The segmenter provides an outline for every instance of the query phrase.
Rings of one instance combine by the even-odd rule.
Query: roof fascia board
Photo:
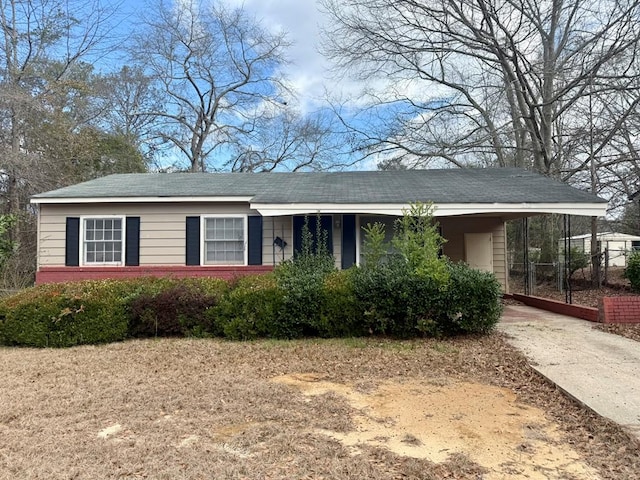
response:
[[[520,214],[530,215],[550,213],[600,217],[606,215],[607,203],[602,202],[584,203],[568,203],[523,203],[515,204],[505,203],[483,204],[434,204],[435,209],[433,213],[435,217],[483,214]],[[400,216],[412,206],[408,204],[336,204],[331,203],[321,204],[279,204],[251,203],[251,208],[258,211],[262,216],[284,216],[300,214],[346,214],[350,213],[388,215]],[[250,203],[253,197],[249,196],[165,196],[161,197],[37,197],[31,198],[31,203],[38,204],[86,204],[109,203],[229,203],[237,202]]]
[[[600,217],[606,215],[607,203],[595,202],[591,203],[543,203],[509,204],[502,203],[488,204],[434,204],[435,209],[433,213],[435,217],[455,216],[481,214],[523,214],[527,215],[544,214],[568,214],[582,216],[593,216]],[[406,210],[410,209],[410,205],[385,204],[264,204],[252,203],[251,208],[258,211],[262,216],[281,216],[301,214],[346,214],[350,213],[361,214],[394,215],[401,216]]]
[[[205,197],[195,196],[163,196],[161,197],[37,197],[31,198],[30,202],[34,204],[81,204],[104,203],[188,203],[199,202],[222,203],[243,202],[248,203],[252,200],[253,196],[209,196]]]

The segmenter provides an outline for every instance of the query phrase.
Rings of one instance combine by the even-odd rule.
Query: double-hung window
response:
[[[124,236],[123,227],[123,219],[118,217],[109,217],[105,218],[83,218],[83,236],[82,240],[84,265],[96,264],[122,265],[123,261],[123,240]]]
[[[247,218],[243,216],[218,216],[204,218],[204,263],[212,265],[246,265],[246,244]]]

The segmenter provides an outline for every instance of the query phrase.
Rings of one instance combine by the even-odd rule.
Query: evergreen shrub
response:
[[[627,261],[627,265],[624,271],[624,275],[630,282],[631,287],[634,292],[640,292],[640,251],[633,251],[629,256]]]

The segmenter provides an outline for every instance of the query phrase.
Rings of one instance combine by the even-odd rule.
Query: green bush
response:
[[[85,344],[94,344],[124,340],[128,334],[127,307],[127,290],[125,282],[93,281],[62,284],[52,284],[31,288],[0,302],[0,342],[6,345],[15,345],[39,347],[64,347]]]
[[[472,269],[465,264],[446,264],[448,280],[446,284],[428,276],[423,276],[414,271],[401,258],[392,257],[385,264],[372,268],[357,268],[353,273],[353,291],[359,305],[362,309],[363,327],[371,333],[391,335],[396,337],[407,338],[423,335],[432,336],[450,335],[464,333],[487,333],[494,328],[501,315],[501,288],[493,274]]]
[[[488,333],[494,329],[500,318],[502,311],[501,298],[502,294],[501,287],[494,274],[470,268],[466,263],[449,264],[450,280],[446,292],[445,300],[442,304],[445,315],[440,320],[440,327],[442,332],[447,334],[468,333]]]
[[[628,258],[627,265],[624,271],[624,275],[630,282],[631,287],[634,292],[640,292],[640,251],[633,251]]]
[[[404,258],[411,272],[421,277],[436,281],[441,284],[446,284],[448,276],[447,260],[441,254],[442,247],[446,241],[440,234],[438,224],[433,216],[433,205],[417,202],[411,205],[409,209],[403,210],[403,216],[397,220],[392,245],[399,255]]]
[[[223,280],[211,278],[192,278],[194,279],[165,280],[159,290],[142,292],[130,301],[129,308],[129,331],[132,336],[143,336],[205,335],[213,330],[213,325],[207,311],[218,303],[228,289],[228,284]]]
[[[332,272],[324,280],[322,290],[322,303],[317,335],[329,338],[338,337],[354,337],[366,335],[368,331],[363,321],[363,311],[356,297],[353,286],[353,276],[356,269]]]
[[[271,331],[272,336],[279,338],[299,338],[305,336],[319,336],[326,328],[326,320],[322,314],[325,304],[325,281],[327,277],[336,271],[334,257],[327,251],[327,232],[321,229],[320,217],[317,217],[316,234],[315,239],[309,231],[307,218],[302,229],[302,242],[301,249],[293,258],[278,265],[274,270],[274,274],[278,288],[281,292],[281,302],[279,306],[277,317],[273,320]]]
[[[386,263],[373,267],[357,268],[353,273],[353,286],[354,294],[362,310],[364,328],[374,334],[382,334],[405,338],[414,337],[421,334],[436,334],[435,321],[441,301],[439,283],[430,277],[422,277],[412,270],[404,259],[398,256],[388,257]]]
[[[305,336],[335,337],[361,335],[363,331],[359,313],[360,309],[353,294],[350,278],[351,272],[346,271],[336,272],[313,278],[311,283],[306,283],[312,276],[296,275],[288,275],[285,282],[275,274],[246,277],[238,281],[235,286],[210,313],[215,319],[214,334],[236,340],[245,340],[263,337],[276,338],[297,338]]]
[[[279,314],[282,303],[282,293],[277,284],[274,274],[267,274],[263,275],[250,276],[239,279],[232,290],[222,298],[218,306],[208,311],[210,322],[213,326],[212,334],[223,336],[233,340],[245,340],[263,337],[281,337],[286,336],[280,330]]]
[[[178,322],[181,334],[192,334],[204,331],[208,320],[201,312],[205,305],[213,305],[227,290],[226,282],[216,279],[178,279],[146,277],[137,279],[86,281],[43,285],[27,289],[0,302],[0,344],[40,347],[60,347],[111,342],[126,339],[133,333],[140,335],[154,335],[156,330],[150,328],[148,323],[155,325],[155,314],[159,312],[162,321],[170,317]]]

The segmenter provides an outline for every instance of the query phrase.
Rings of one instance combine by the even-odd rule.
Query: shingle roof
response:
[[[453,169],[431,170],[277,173],[160,173],[111,175],[75,185],[35,195],[33,199],[63,199],[159,197],[219,197],[240,196],[251,197],[252,203],[263,204],[329,203],[340,204],[406,204],[417,201],[430,201],[437,204],[512,203],[607,203],[603,199],[538,174],[516,168]]]

